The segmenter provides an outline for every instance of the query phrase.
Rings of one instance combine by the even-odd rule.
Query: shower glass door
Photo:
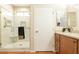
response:
[[[1,36],[0,40],[0,44],[1,46],[0,47],[3,49],[29,49],[30,47],[30,29],[31,31],[30,26],[31,28],[30,21],[31,21],[30,18],[30,7],[26,8],[28,7],[16,7],[15,5],[15,10],[12,11],[14,12],[7,10],[9,9],[6,9],[2,7],[1,8],[1,16],[0,14],[1,19],[0,20],[1,24],[0,25],[1,29],[0,30],[1,30],[0,35]]]

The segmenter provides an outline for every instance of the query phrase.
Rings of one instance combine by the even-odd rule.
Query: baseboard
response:
[[[35,51],[29,51],[32,52],[37,52]]]
[[[50,53],[50,52],[54,54],[56,54],[56,52],[50,51],[36,51],[36,53],[37,53],[41,52],[39,53],[43,52]]]

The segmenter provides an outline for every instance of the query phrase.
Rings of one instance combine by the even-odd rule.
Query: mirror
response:
[[[67,10],[67,14],[68,24],[69,27],[76,27],[77,25],[77,11],[75,7],[76,6],[68,6]]]
[[[76,27],[77,25],[77,15],[76,10],[77,12],[76,7],[77,6],[71,5],[68,5],[64,6],[60,6],[56,7],[56,16],[57,26],[60,27]]]
[[[67,17],[67,13],[66,6],[60,6],[56,7],[56,18],[57,26],[60,27],[66,27],[68,22]]]
[[[76,12],[68,12],[68,26],[72,27],[76,27],[77,24],[76,19]]]

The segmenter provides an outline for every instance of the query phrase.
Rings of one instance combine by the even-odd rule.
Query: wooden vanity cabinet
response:
[[[59,40],[60,42],[59,37],[60,37],[59,34],[55,34],[55,47],[56,53],[59,53]]]
[[[61,54],[77,54],[77,47],[78,49],[77,44],[77,40],[73,38],[62,35],[58,34],[55,33],[55,47],[57,52]],[[79,44],[78,43],[78,45],[79,45]]]
[[[79,39],[78,41],[78,55],[79,53]]]
[[[60,54],[77,54],[77,40],[76,40],[72,38],[61,35],[60,38]]]

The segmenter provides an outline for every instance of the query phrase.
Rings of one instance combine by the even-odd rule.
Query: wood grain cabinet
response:
[[[79,43],[78,43],[79,41],[78,40],[70,37],[67,37],[68,36],[60,35],[60,34],[55,34],[55,48],[56,48],[56,50],[58,53],[60,53],[60,54],[76,54],[79,53],[79,49],[77,49],[79,47]],[[78,45],[77,44],[78,44]],[[77,50],[78,50],[78,51]]]
[[[59,37],[60,37],[59,34],[55,34],[55,47],[56,53],[59,53],[59,40],[60,42]]]
[[[79,39],[78,41],[78,55],[79,53]]]
[[[60,38],[60,54],[76,54],[77,52],[77,40],[76,40],[72,38],[61,35]]]

